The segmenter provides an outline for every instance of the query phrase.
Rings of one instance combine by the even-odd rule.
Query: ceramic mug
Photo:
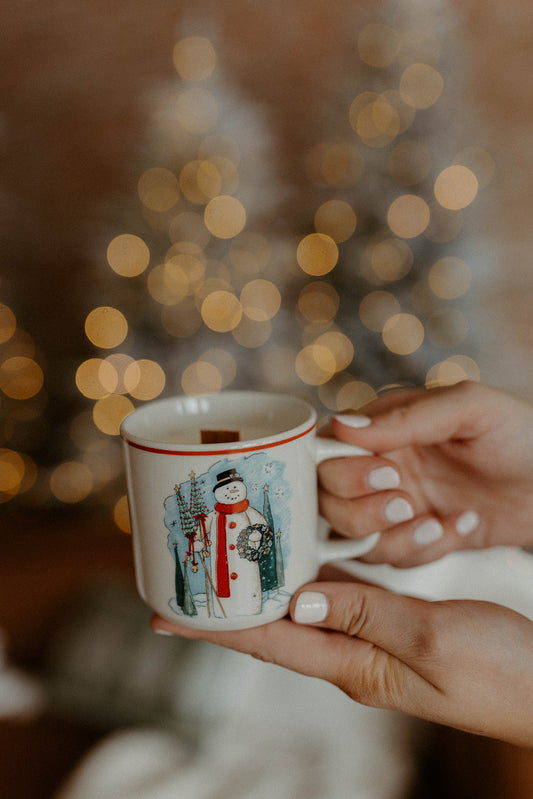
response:
[[[316,466],[326,458],[370,454],[334,439],[316,437],[316,410],[306,402],[293,396],[250,391],[232,391],[206,396],[181,396],[149,402],[126,417],[120,429],[124,447],[136,577],[139,593],[150,608],[169,620],[198,629],[239,629],[265,624],[286,615],[291,596],[299,586],[314,579],[321,563],[360,555],[370,550],[378,540],[379,532],[360,540],[327,541],[327,525],[318,516]]]

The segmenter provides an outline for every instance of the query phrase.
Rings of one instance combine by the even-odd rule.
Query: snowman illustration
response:
[[[272,544],[272,535],[264,515],[248,504],[246,484],[236,469],[232,468],[217,474],[217,482],[213,489],[215,501],[214,508],[197,528],[194,543],[194,551],[200,553],[210,546],[212,584],[220,601],[214,608],[215,615],[235,616],[260,614],[262,607],[262,592],[259,559]]]

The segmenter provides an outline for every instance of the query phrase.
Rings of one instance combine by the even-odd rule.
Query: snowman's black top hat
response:
[[[237,473],[236,469],[233,468],[220,473],[217,476],[217,482],[213,489],[214,492],[219,488],[229,483],[236,481],[244,482],[243,478]]]

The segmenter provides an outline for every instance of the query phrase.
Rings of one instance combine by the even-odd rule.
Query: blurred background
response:
[[[146,615],[134,596],[119,426],[125,415],[146,401],[176,393],[195,394],[247,387],[289,392],[309,399],[325,420],[334,411],[358,408],[379,392],[394,385],[445,385],[465,379],[481,380],[532,399],[529,228],[533,198],[531,124],[533,101],[528,79],[533,67],[533,11],[527,2],[420,0],[255,2],[251,0],[140,3],[133,0],[34,3],[5,0],[0,11],[4,64],[0,77],[2,256],[0,267],[0,513],[2,517],[0,626],[5,632],[5,674],[13,661],[31,681],[2,728],[7,797],[51,797],[77,759],[106,732],[148,722],[197,741],[203,725],[183,711],[183,695],[171,702],[153,688],[183,669],[184,657],[212,663],[215,655],[185,652],[174,641],[147,660]],[[401,720],[380,716],[373,749],[390,764],[391,786],[355,796],[397,797],[422,788],[431,751]],[[489,783],[494,797],[496,763],[504,794],[520,797],[532,764],[517,751],[468,738],[473,781],[467,796]],[[450,752],[449,791],[468,780],[455,755],[467,745],[461,736],[439,731],[441,748]],[[31,782],[19,753],[32,736],[38,779]],[[117,696],[115,675],[134,670],[136,690]],[[121,663],[102,657],[122,634]],[[18,723],[26,698],[33,722]],[[258,692],[264,691],[270,677],[254,674]]]

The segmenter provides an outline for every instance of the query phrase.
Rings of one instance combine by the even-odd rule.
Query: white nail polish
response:
[[[406,521],[414,517],[414,512],[412,507],[408,501],[401,497],[396,497],[387,504],[384,509],[384,514],[387,520],[392,523],[395,524]]]
[[[319,592],[307,591],[303,591],[297,599],[294,615],[294,621],[301,624],[307,624],[321,622],[326,618],[329,610],[329,604],[325,595]]]
[[[474,511],[465,511],[456,521],[456,529],[459,534],[464,536],[469,534],[475,530],[479,523],[479,515]]]
[[[433,519],[428,519],[416,528],[414,532],[414,539],[417,544],[421,546],[435,542],[443,536],[444,531],[442,525],[437,521]]]
[[[161,629],[155,629],[153,630],[156,634],[166,636],[172,636],[175,635],[171,632],[167,630]]]
[[[361,428],[366,427],[370,425],[372,420],[368,417],[363,415],[357,414],[340,414],[333,417],[342,424],[352,428]]]
[[[397,471],[391,467],[385,466],[373,470],[368,475],[367,480],[371,488],[378,490],[389,489],[398,487],[400,483],[400,477]]]

